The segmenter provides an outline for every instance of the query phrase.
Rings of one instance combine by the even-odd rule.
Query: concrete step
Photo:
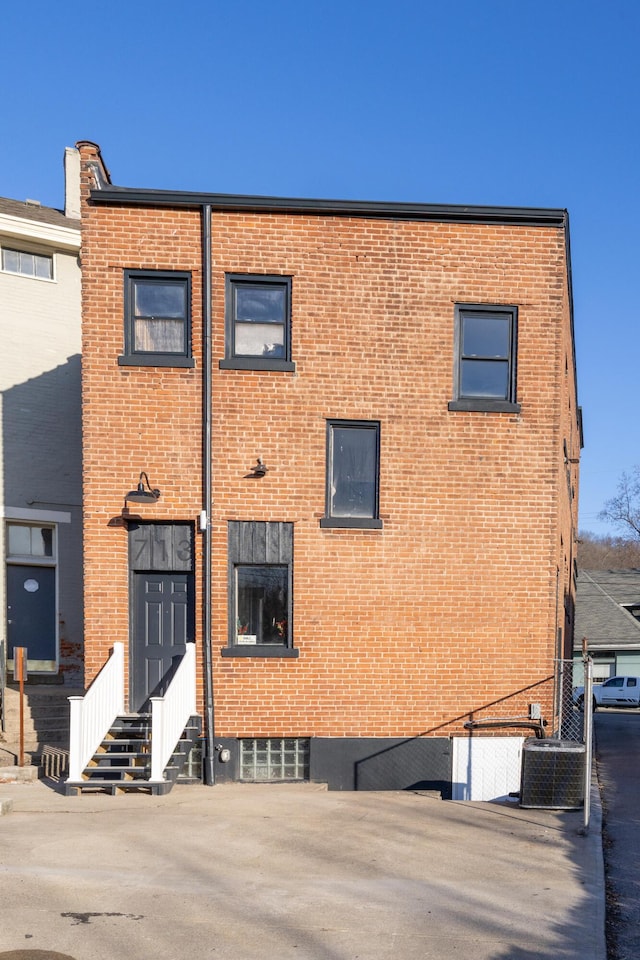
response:
[[[62,686],[26,684],[24,694],[23,711],[25,749],[37,752],[45,743],[68,747],[70,710],[68,697],[74,695],[82,695],[84,691]],[[0,734],[0,744],[17,744],[19,739],[20,723],[20,692],[16,685],[8,685],[5,689],[5,732]]]

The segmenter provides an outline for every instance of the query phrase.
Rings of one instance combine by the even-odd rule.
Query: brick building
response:
[[[82,157],[85,683],[99,674],[115,641],[123,642],[126,706],[143,711],[154,694],[163,694],[188,641],[195,641],[198,713],[204,718],[205,781],[311,778],[339,789],[430,787],[451,795],[457,746],[484,717],[504,721],[501,734],[523,734],[510,722],[539,714],[552,730],[554,660],[571,653],[580,425],[574,362],[568,221],[565,210],[294,200],[114,187],[96,144],[80,142]]]

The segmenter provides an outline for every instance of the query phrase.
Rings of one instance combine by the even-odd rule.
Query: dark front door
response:
[[[191,574],[169,573],[134,573],[134,633],[131,698],[131,708],[136,711],[146,708],[149,697],[164,695],[172,674],[185,652],[186,643],[193,638],[193,608],[190,585]]]
[[[7,618],[8,660],[13,661],[13,647],[26,647],[29,669],[37,671],[50,671],[56,668],[56,601],[55,568],[35,565],[20,565],[8,564],[7,569]]]
[[[137,711],[148,709],[150,697],[164,695],[174,672],[185,652],[186,643],[194,640],[195,608],[191,552],[192,530],[188,525],[166,524],[131,524],[129,533],[132,586],[132,621],[130,687],[130,710]]]

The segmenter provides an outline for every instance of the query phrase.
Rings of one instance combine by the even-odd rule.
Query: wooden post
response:
[[[18,763],[20,767],[24,767],[24,684],[27,674],[27,647],[14,647],[14,679],[18,679],[19,683],[19,752]]]

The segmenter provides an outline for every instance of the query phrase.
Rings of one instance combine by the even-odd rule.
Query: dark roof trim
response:
[[[336,215],[374,219],[388,219],[458,223],[509,224],[532,226],[565,227],[566,211],[562,209],[398,203],[343,200],[282,198],[140,189],[108,186],[104,189],[91,191],[91,199],[94,203],[137,206],[198,208],[206,204],[217,211],[322,215]]]

